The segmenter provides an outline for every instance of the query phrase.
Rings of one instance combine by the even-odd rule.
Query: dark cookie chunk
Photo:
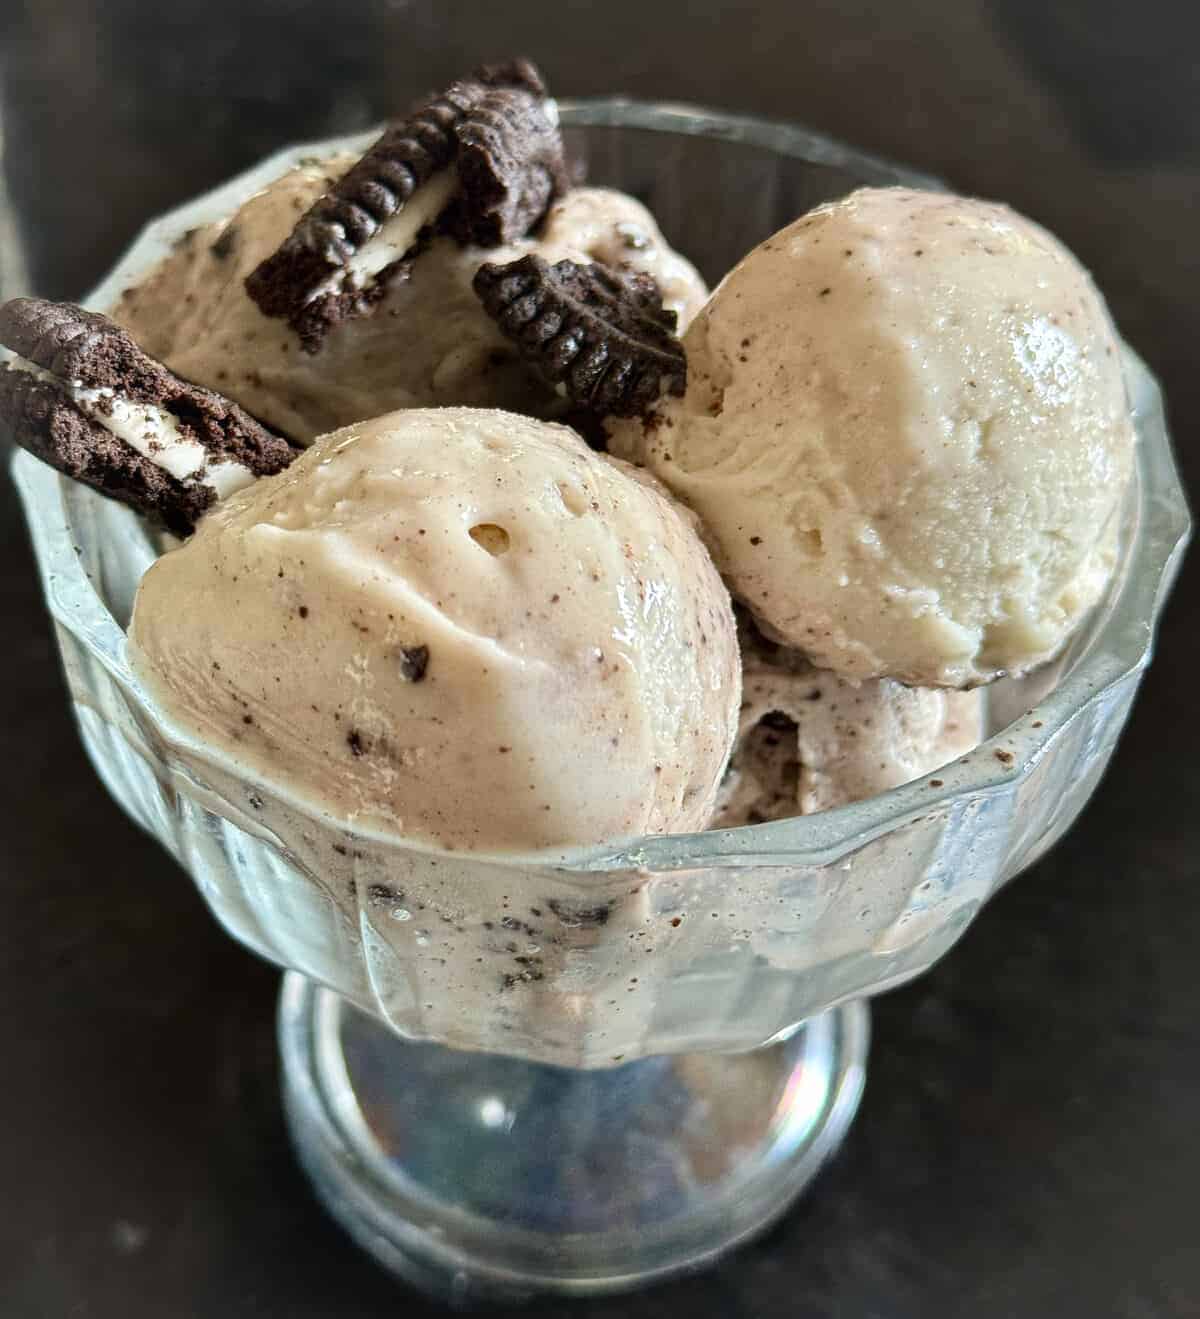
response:
[[[543,110],[540,100],[525,92],[503,89],[490,93],[456,128],[458,151],[456,162],[462,193],[446,216],[446,227],[460,243],[492,248],[528,233],[544,216],[552,200],[567,190],[568,181],[560,132]]]
[[[366,286],[356,286],[347,269],[353,257],[405,206],[421,186],[463,154],[466,170],[464,195],[449,206],[446,221],[460,241],[504,241],[525,231],[539,219],[565,178],[559,137],[542,110],[546,89],[536,69],[527,59],[484,67],[416,106],[404,120],[393,124],[343,177],[305,213],[280,248],[257,267],[246,280],[246,290],[265,315],[287,320],[308,352],[316,352],[330,328],[347,319],[369,314],[393,281],[406,275],[408,263],[403,257],[383,269]]]
[[[400,647],[399,654],[400,673],[404,679],[411,682],[420,682],[424,680],[429,663],[430,648],[426,645]]]
[[[532,254],[505,265],[483,264],[472,283],[486,310],[525,358],[553,383],[563,385],[572,404],[601,416],[640,416],[650,408],[664,387],[672,394],[682,395],[686,381],[686,358],[675,332],[676,314],[664,310],[656,283],[646,275],[623,277],[599,265],[562,260],[551,266],[542,258]]]
[[[236,249],[240,240],[240,233],[237,225],[230,223],[210,246],[210,252],[218,260],[225,260],[231,256]]]
[[[38,371],[9,367],[0,374],[0,418],[16,442],[61,471],[131,505],[180,534],[188,534],[199,516],[217,497],[203,470],[181,481],[104,426],[104,415],[113,408],[103,393],[87,413],[72,397],[72,386],[105,391],[122,400],[157,408],[170,416],[182,438],[202,445],[212,463],[236,463],[259,477],[284,469],[299,452],[223,396],[179,379],[139,348],[127,332],[110,319],[74,305],[20,297],[0,306],[0,341]]]
[[[211,487],[180,482],[78,410],[59,386],[21,370],[0,368],[0,423],[18,444],[55,469],[148,516],[178,536],[190,535],[197,520],[216,499]]]
[[[608,923],[614,904],[611,900],[606,902],[591,906],[573,905],[559,899],[549,898],[546,905],[564,925],[574,928],[603,926]]]

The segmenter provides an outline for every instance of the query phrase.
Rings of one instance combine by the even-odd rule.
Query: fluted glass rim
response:
[[[595,883],[598,874],[634,868],[660,872],[707,868],[827,864],[935,808],[1008,791],[1033,773],[1053,743],[1109,689],[1147,667],[1153,652],[1155,626],[1190,533],[1189,511],[1171,449],[1158,383],[1140,358],[1126,345],[1125,362],[1139,439],[1132,539],[1083,653],[1066,668],[1056,686],[1036,707],[964,757],[886,793],[820,813],[727,830],[653,836],[572,850],[567,861],[561,848],[515,854],[479,854],[491,865],[551,870],[569,884],[573,874]],[[123,630],[96,591],[73,548],[66,494],[67,481],[25,453],[17,453],[13,468],[32,533],[51,615],[77,638],[135,699],[171,744],[195,751],[248,781],[244,768],[192,738],[155,705],[128,664]],[[944,187],[938,179],[843,145],[804,126],[674,103],[651,103],[616,97],[559,101],[563,127],[618,128],[730,141],[819,164],[843,167],[872,182],[920,187]],[[286,147],[212,191],[149,222],[111,273],[84,302],[102,311],[186,230],[223,216],[244,198],[252,181],[265,183],[299,160],[334,150],[362,148],[378,130]],[[329,812],[268,780],[272,792],[326,821]],[[379,837],[338,822],[346,834]],[[144,534],[131,512],[131,534]],[[433,850],[390,839],[416,851]]]

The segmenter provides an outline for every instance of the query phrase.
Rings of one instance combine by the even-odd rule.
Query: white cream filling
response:
[[[250,485],[259,479],[256,474],[244,466],[231,460],[210,463],[203,474],[202,483],[213,489],[217,500],[221,500]]]
[[[20,357],[14,357],[9,365],[62,387],[82,413],[102,426],[120,440],[180,481],[196,479],[214,490],[218,498],[223,498],[256,480],[255,474],[241,464],[228,460],[210,461],[211,455],[203,445],[183,434],[175,417],[163,408],[123,397],[108,387],[86,387],[79,381],[66,380]]]
[[[433,222],[449,203],[458,188],[458,178],[456,169],[445,168],[419,187],[399,211],[382,224],[377,232],[336,272],[314,289],[308,300],[330,293],[335,293],[345,287],[360,288],[368,286],[386,267],[399,260],[413,247],[421,230]]]

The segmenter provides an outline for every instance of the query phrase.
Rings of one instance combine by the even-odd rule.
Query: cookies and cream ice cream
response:
[[[752,251],[726,277],[684,335],[689,380],[684,398],[664,397],[648,420],[614,424],[612,451],[647,465],[701,516],[726,581],[774,637],[806,652],[815,663],[856,679],[887,676],[915,685],[965,686],[1028,670],[1058,651],[1112,574],[1118,516],[1131,471],[1134,439],[1118,347],[1103,301],[1077,260],[1045,230],[1002,205],[900,188],[864,189],[803,216]]]
[[[686,515],[650,478],[592,451],[568,428],[493,410],[446,408],[392,413],[325,436],[281,474],[227,499],[206,516],[190,542],[158,559],[141,582],[130,632],[131,657],[146,686],[180,726],[256,774],[285,785],[342,821],[440,848],[508,853],[704,827],[733,741],[740,692],[738,651],[729,597]]]
[[[285,240],[300,216],[356,159],[351,154],[296,166],[242,205],[232,217],[194,231],[148,277],[125,293],[110,313],[146,349],[180,375],[228,395],[254,415],[300,443],[343,425],[403,407],[467,405],[547,414],[562,405],[556,394],[528,372],[513,346],[489,318],[472,289],[472,279],[483,262],[514,260],[532,252],[552,262],[565,258],[601,262],[616,271],[651,275],[659,287],[665,304],[685,322],[703,304],[707,290],[693,266],[670,249],[646,208],[628,195],[602,188],[574,188],[551,206],[538,234],[496,247],[461,246],[453,237],[436,237],[412,260],[408,275],[393,279],[369,317],[347,320],[329,330],[316,354],[307,353],[286,321],[266,317],[245,292],[245,279]],[[428,214],[418,192],[404,216]]]
[[[988,860],[1012,830],[948,765],[982,737],[985,699],[995,727],[1055,683],[1057,671],[987,693],[907,684],[974,684],[1056,647],[1104,580],[1130,440],[1110,329],[1087,278],[1050,237],[1002,208],[909,192],[861,193],[792,225],[741,262],[679,345],[670,311],[686,323],[705,293],[633,200],[601,189],[570,189],[549,98],[525,60],[479,70],[427,100],[365,151],[299,164],[221,221],[192,231],[116,311],[158,363],[120,329],[64,304],[0,308],[0,337],[23,361],[0,371],[0,427],[45,461],[191,540],[150,567],[155,541],[73,490],[60,502],[97,590],[120,624],[142,573],[124,668],[108,623],[104,671],[65,645],[84,738],[115,793],[186,865],[222,922],[251,947],[381,1015],[408,1037],[587,1067],[696,1047],[696,995],[716,996],[704,1023],[706,1048],[744,1049],[774,1038],[861,981],[893,986],[942,953],[1001,876]],[[764,822],[844,805],[928,774],[898,826],[856,837],[837,819],[712,841],[709,863],[687,862],[688,843],[639,835]],[[594,440],[599,419],[621,417],[613,445],[653,467],[708,519],[707,531],[647,473],[593,453],[565,428],[464,402],[570,417]],[[775,640],[744,626],[745,690],[728,596],[698,531]],[[1007,768],[1043,739],[1016,728],[981,759]],[[1008,861],[1038,852],[1036,809]],[[211,198],[168,222],[174,230],[217,213]],[[238,401],[285,434],[316,443],[306,454],[241,411]]]
[[[808,663],[798,652],[766,642],[751,627],[740,630],[743,664],[743,691],[737,740],[710,827],[729,828],[811,813],[859,801],[916,779],[972,750],[984,736],[984,692],[908,687],[889,679],[854,681]]]

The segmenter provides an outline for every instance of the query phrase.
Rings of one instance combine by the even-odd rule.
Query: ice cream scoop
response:
[[[1079,262],[1048,232],[1002,205],[907,189],[864,189],[802,217],[749,253],[722,282],[684,337],[689,379],[684,398],[664,397],[647,421],[614,424],[612,451],[646,464],[702,517],[727,582],[772,635],[849,678],[891,677],[916,685],[965,686],[1024,672],[1055,653],[1100,594],[1112,572],[1120,510],[1131,470],[1134,438],[1122,375],[1120,349],[1102,299]]]
[[[130,658],[149,691],[180,727],[245,768],[326,809],[334,819],[429,846],[497,853],[559,847],[704,827],[733,741],[740,691],[738,651],[729,597],[686,513],[642,473],[594,453],[568,428],[495,410],[452,408],[396,412],[325,436],[277,477],[263,480],[214,507],[188,543],[158,559],[140,583],[130,633]]]
[[[552,205],[537,235],[494,247],[461,246],[451,237],[435,237],[412,259],[407,276],[392,279],[369,318],[346,320],[329,330],[315,355],[304,352],[299,337],[284,321],[265,316],[246,293],[245,280],[286,239],[297,219],[357,158],[344,154],[292,168],[265,190],[246,200],[233,217],[194,231],[147,278],[126,292],[110,313],[145,348],[185,378],[218,390],[297,442],[308,443],[318,434],[402,407],[445,405],[489,406],[546,415],[563,405],[557,395],[529,372],[512,345],[489,318],[472,289],[472,278],[484,261],[512,261],[532,252],[549,260],[600,261],[614,270],[650,274],[683,324],[702,305],[707,291],[695,269],[668,247],[648,210],[630,196],[602,188],[576,188]],[[427,215],[428,208],[418,193],[405,214]]]
[[[907,687],[890,679],[854,681],[815,667],[796,651],[767,642],[751,626],[742,628],[743,693],[737,742],[719,793],[711,828],[728,828],[816,812],[858,801],[907,783],[969,752],[984,736],[984,692]]]

